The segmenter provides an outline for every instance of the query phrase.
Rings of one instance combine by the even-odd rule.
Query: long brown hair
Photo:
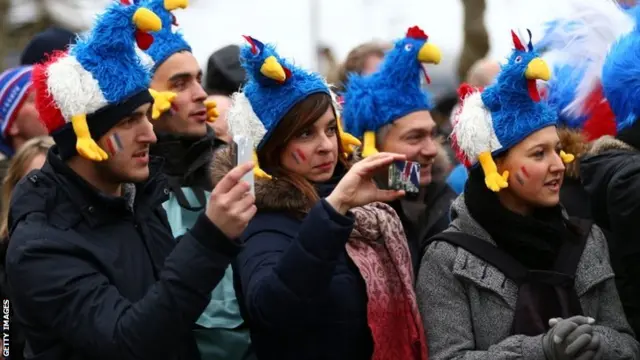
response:
[[[46,154],[48,150],[53,144],[52,138],[44,136],[30,139],[23,144],[11,160],[8,170],[2,184],[2,188],[1,193],[2,201],[0,213],[0,240],[5,241],[8,239],[8,219],[12,192],[17,184],[26,174],[27,167],[36,156],[42,154]]]
[[[327,93],[317,93],[309,96],[298,103],[289,110],[284,116],[275,129],[268,140],[258,153],[259,162],[261,167],[270,174],[279,180],[288,182],[298,189],[309,201],[311,205],[320,199],[313,185],[307,180],[304,177],[288,171],[281,166],[281,155],[290,140],[302,133],[309,128],[331,107],[335,115],[336,110],[333,106],[332,98]],[[338,154],[342,154],[343,151],[341,143],[338,138]],[[338,160],[347,168],[346,160],[340,155]]]

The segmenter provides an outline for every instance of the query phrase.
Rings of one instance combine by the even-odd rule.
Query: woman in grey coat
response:
[[[515,50],[495,83],[481,93],[469,88],[462,89],[462,106],[454,123],[453,139],[462,161],[471,169],[464,193],[452,204],[452,223],[445,232],[435,237],[423,256],[417,282],[417,293],[428,341],[430,360],[491,359],[562,360],[612,359],[640,359],[639,346],[627,322],[616,290],[605,239],[601,231],[589,223],[568,219],[558,200],[566,163],[573,161],[573,156],[561,150],[553,113],[539,98],[535,86],[535,78],[549,79],[549,70],[531,49],[527,50],[513,33]]]

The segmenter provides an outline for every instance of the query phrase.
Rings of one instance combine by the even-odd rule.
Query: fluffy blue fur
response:
[[[241,50],[240,58],[247,75],[247,81],[244,87],[243,92],[251,104],[254,111],[264,126],[267,132],[257,147],[259,149],[265,144],[282,118],[287,114],[292,107],[310,95],[317,93],[323,93],[330,94],[330,90],[322,76],[314,72],[310,72],[300,68],[278,55],[273,45],[266,43],[260,52],[254,55],[251,51],[251,45],[246,45]],[[268,56],[274,56],[282,66],[289,69],[291,73],[290,77],[282,84],[264,76],[259,70]]]
[[[556,125],[557,117],[553,109],[544,102],[534,102],[529,95],[527,88],[527,81],[524,75],[529,62],[539,55],[534,51],[524,51],[514,50],[509,59],[507,64],[503,66],[495,83],[484,90],[481,95],[484,105],[491,113],[493,128],[502,147],[496,154],[507,150],[534,132],[548,126]]]
[[[71,48],[70,52],[86,70],[93,74],[98,83],[105,98],[109,104],[118,103],[146,89],[151,79],[149,73],[142,64],[134,49],[135,43],[134,35],[136,28],[132,20],[133,15],[140,5],[136,4],[127,6],[119,3],[113,3],[97,19],[89,35],[85,38],[80,38],[76,44]]]
[[[536,51],[542,52],[550,50],[561,50],[566,44],[566,38],[558,35],[558,33],[569,32],[574,32],[575,29],[584,26],[582,22],[576,21],[569,21],[565,23],[558,20],[553,20],[545,23],[544,25],[545,29],[543,37],[533,46]],[[579,40],[579,38],[573,40]]]
[[[546,100],[547,104],[555,111],[558,116],[558,124],[559,126],[577,129],[582,127],[587,118],[584,116],[577,117],[564,114],[562,110],[574,100],[575,96],[575,90],[583,76],[585,69],[577,69],[574,67],[566,64],[554,66],[553,74],[551,78],[547,83],[547,88],[548,96]]]
[[[636,23],[636,28],[629,33],[621,37],[612,45],[603,65],[602,74],[602,81],[603,93],[616,117],[616,125],[618,132],[634,124],[638,115],[640,115],[640,81],[640,29],[637,24],[640,19],[640,12],[635,7],[633,12]]]
[[[191,52],[192,49],[183,36],[180,30],[173,31],[173,18],[170,11],[166,10],[164,6],[164,0],[148,0],[141,3],[145,6],[157,14],[160,18],[162,22],[162,30],[153,33],[154,41],[150,48],[146,52],[155,62],[153,70],[154,71],[173,54],[183,51]]]
[[[430,94],[421,87],[422,66],[418,59],[418,52],[427,40],[404,38],[395,43],[394,48],[387,53],[383,62],[377,72],[366,76],[355,74],[350,74],[344,97],[343,116],[344,127],[346,131],[357,137],[362,137],[365,131],[376,131],[383,126],[391,123],[397,119],[413,112],[424,110],[431,110],[433,106]]]

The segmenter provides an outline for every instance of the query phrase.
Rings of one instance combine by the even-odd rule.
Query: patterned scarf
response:
[[[407,360],[428,360],[426,338],[418,308],[413,285],[414,279],[408,245],[400,220],[394,210],[388,205],[381,203],[374,203],[369,205],[351,210],[355,217],[356,223],[346,247],[348,254],[358,268],[366,284],[368,299],[368,323],[372,333],[374,348],[372,360],[402,359]]]

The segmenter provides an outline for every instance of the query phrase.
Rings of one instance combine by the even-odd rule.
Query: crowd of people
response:
[[[392,43],[367,43],[354,48],[328,83],[324,75],[301,67],[283,57],[269,39],[246,36],[244,46],[230,45],[212,53],[204,73],[175,22],[186,0],[121,1],[110,4],[81,38],[61,29],[49,29],[32,40],[22,57],[22,65],[0,73],[0,149],[2,157],[0,292],[10,305],[4,328],[3,359],[214,359],[237,360],[302,359],[448,360],[461,359],[596,360],[640,359],[639,248],[635,239],[639,205],[640,109],[635,98],[640,88],[640,10],[605,1],[577,2],[573,12],[548,24],[544,35],[512,30],[513,49],[504,62],[479,58],[452,99],[434,99],[428,91],[429,69],[441,62],[442,54],[423,29],[412,25]],[[414,164],[417,193],[383,182],[390,168],[405,161]],[[251,161],[241,161],[240,137],[251,145]]]

